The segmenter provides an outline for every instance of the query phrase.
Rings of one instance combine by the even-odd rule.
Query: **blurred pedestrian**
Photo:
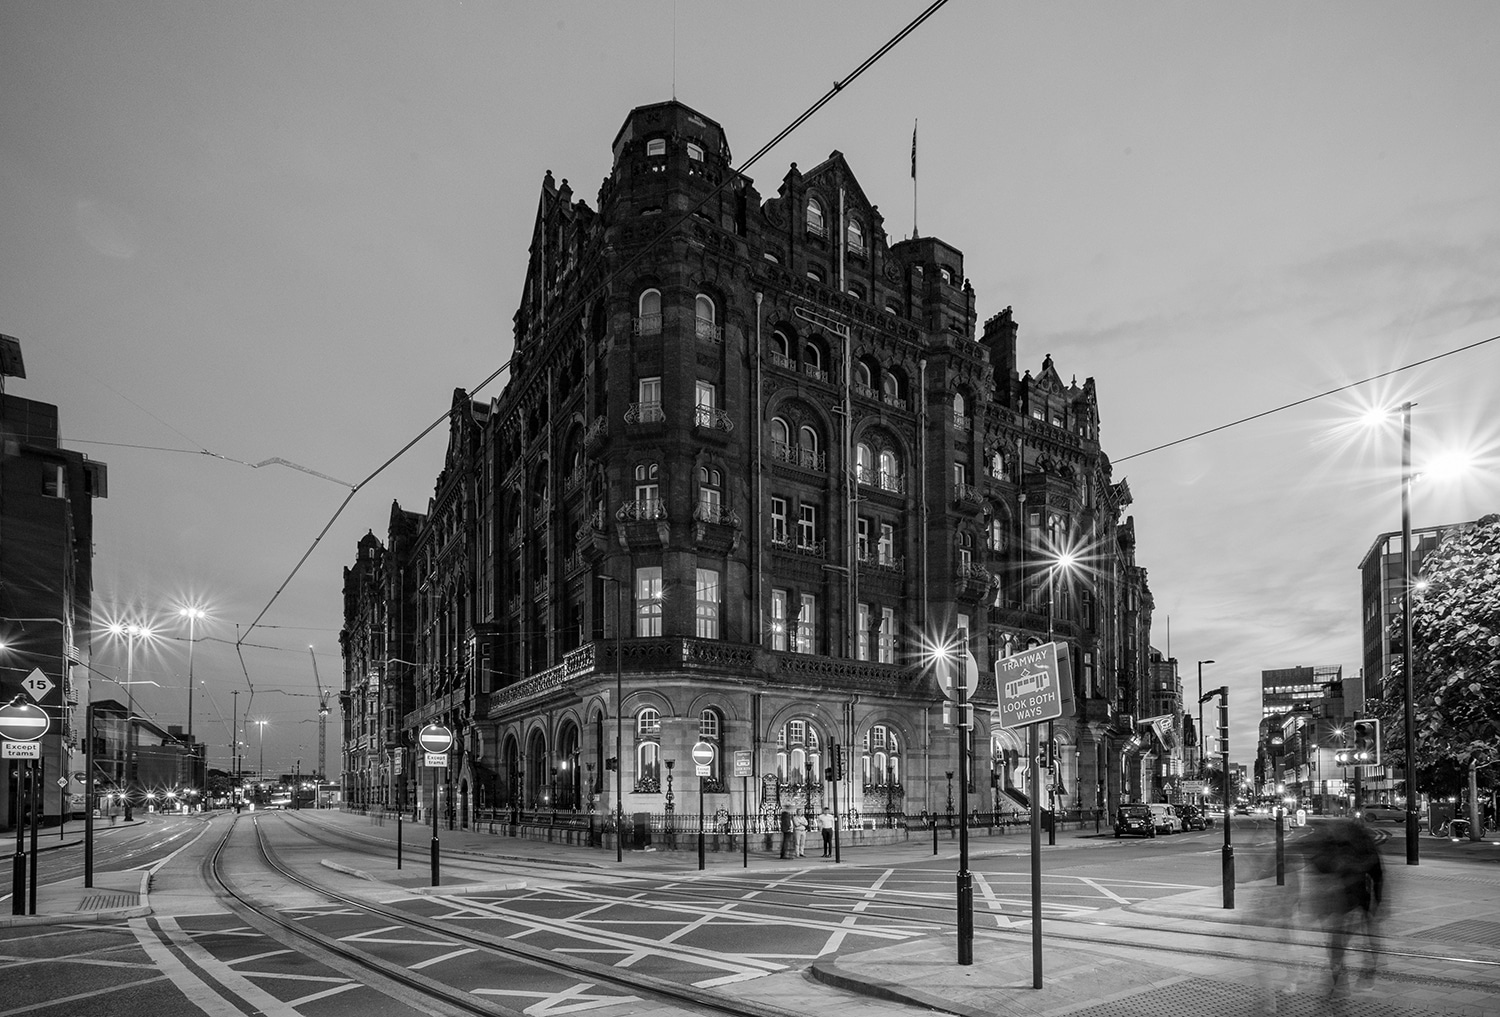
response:
[[[779,827],[781,834],[780,858],[784,859],[788,857],[788,850],[795,851],[794,831],[793,820],[789,809],[783,809],[779,818]]]
[[[1363,822],[1340,818],[1310,831],[1301,844],[1306,864],[1306,891],[1314,914],[1320,918],[1327,933],[1332,994],[1348,992],[1347,952],[1358,947],[1354,939],[1363,935],[1366,960],[1359,974],[1364,985],[1372,982],[1378,963],[1377,925],[1384,886],[1383,867],[1376,842]]]

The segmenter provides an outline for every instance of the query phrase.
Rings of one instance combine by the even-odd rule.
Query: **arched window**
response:
[[[698,294],[695,300],[695,334],[698,339],[709,341],[717,341],[721,336],[721,331],[716,323],[716,311],[714,302],[711,297],[703,294]]]
[[[661,333],[662,318],[661,311],[661,295],[659,290],[653,288],[642,291],[638,304],[638,314],[635,331],[642,335],[652,335]]]
[[[880,454],[879,486],[885,490],[900,491],[902,478],[899,463],[893,450],[885,449]]]
[[[686,147],[689,160],[695,162],[702,162],[704,157],[704,152],[701,146],[692,142],[688,142]]]
[[[856,363],[855,368],[855,380],[857,384],[865,389],[873,391],[874,387],[872,372],[870,366],[866,363],[862,361]]]
[[[665,138],[659,137],[648,139],[646,147],[646,153],[649,158],[665,157],[666,152],[666,142]]]
[[[847,248],[852,254],[861,255],[866,254],[864,231],[859,219],[851,218],[848,222],[846,229]]]
[[[875,462],[872,450],[868,444],[862,442],[857,445],[856,453],[857,465],[857,481],[865,483],[874,483],[876,479],[875,474]]]
[[[899,403],[901,399],[901,388],[899,379],[893,372],[887,372],[882,376],[881,383],[882,393],[887,402],[894,402]]]
[[[784,781],[794,784],[800,784],[806,781],[810,774],[813,785],[821,784],[822,769],[819,734],[813,724],[803,719],[796,719],[788,722],[778,733],[778,750],[776,756],[777,776]]]
[[[898,734],[891,728],[882,724],[875,724],[866,734],[863,767],[864,784],[868,787],[890,788],[899,784],[901,777],[901,744]]]
[[[779,363],[783,366],[790,366],[791,360],[791,344],[785,333],[778,329],[773,331],[771,339],[770,348],[773,361]]]
[[[803,366],[817,372],[822,370],[822,351],[817,344],[810,341],[804,345],[803,354]]]
[[[699,467],[699,516],[704,521],[718,523],[723,516],[722,475],[719,470],[704,466]]]
[[[660,712],[653,708],[643,708],[637,715],[637,733],[640,738],[655,738],[660,736],[661,728]]]
[[[637,760],[636,791],[643,793],[652,793],[660,790],[660,744],[654,741],[643,741],[637,744]]]
[[[812,235],[821,237],[826,236],[827,232],[823,207],[816,197],[809,197],[806,208],[807,232]]]
[[[646,520],[655,519],[662,506],[659,478],[659,466],[656,462],[637,463],[634,471],[635,481],[635,506],[638,519]]]
[[[964,394],[960,391],[955,391],[953,398],[953,410],[956,418],[967,416],[967,403]]]
[[[804,425],[799,430],[799,447],[805,457],[810,456],[815,456],[819,450],[819,439],[816,430],[809,425]]]
[[[770,429],[771,451],[773,458],[778,458],[784,461],[790,461],[792,452],[791,445],[791,431],[789,425],[783,418],[776,417],[771,420]]]
[[[711,708],[703,710],[700,714],[699,740],[712,745],[715,751],[710,776],[716,779],[722,779],[724,774],[724,761],[725,753],[723,745],[723,718],[717,710]]]

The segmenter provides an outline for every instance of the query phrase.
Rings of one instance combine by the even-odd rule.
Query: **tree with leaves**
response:
[[[1416,771],[1435,773],[1456,764],[1466,772],[1472,836],[1478,838],[1478,791],[1480,783],[1493,786],[1495,765],[1500,762],[1500,515],[1492,514],[1480,518],[1474,527],[1448,534],[1436,551],[1425,558],[1412,601],[1412,648],[1413,698],[1417,738]],[[1385,718],[1390,740],[1405,756],[1404,704],[1399,695],[1386,698],[1394,714]],[[1398,667],[1389,687],[1400,690],[1404,683]]]

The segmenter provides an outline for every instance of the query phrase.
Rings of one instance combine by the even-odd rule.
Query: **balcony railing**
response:
[[[807,235],[814,237],[827,239],[828,231],[825,225],[808,222],[806,229]]]
[[[876,487],[882,490],[895,493],[906,493],[906,481],[902,474],[880,470],[862,466],[857,469],[857,479],[860,484]]]
[[[662,316],[659,312],[655,314],[642,315],[633,319],[633,332],[638,335],[656,335],[662,332]]]
[[[955,500],[960,503],[968,502],[977,503],[983,500],[983,495],[981,489],[974,485],[960,482],[954,484],[954,492]]]
[[[958,575],[961,580],[968,582],[973,582],[986,587],[997,584],[998,580],[989,570],[979,563],[969,561],[959,563],[958,570]]]
[[[802,368],[804,374],[812,379],[823,382],[827,382],[829,378],[828,372],[818,367],[808,364],[804,364]]]
[[[666,420],[665,414],[660,402],[649,402],[645,403],[632,403],[624,415],[625,422],[635,424],[660,423]]]
[[[771,441],[770,446],[770,455],[773,460],[787,463],[805,469],[826,472],[826,453],[819,452],[782,441]]]
[[[732,431],[734,425],[727,412],[707,406],[695,406],[694,426],[698,428],[717,430],[727,432]]]
[[[698,340],[713,343],[721,343],[723,339],[723,329],[710,320],[698,317],[695,321],[695,335]]]
[[[693,517],[694,521],[718,524],[734,524],[737,520],[737,515],[723,504],[700,501],[694,507]]]
[[[852,387],[855,395],[874,401],[879,401],[880,397],[879,391],[873,387],[855,382]]]
[[[966,431],[970,429],[972,424],[972,418],[966,414],[955,411],[952,416],[953,425],[956,429]]]
[[[624,503],[617,512],[617,519],[621,521],[651,521],[666,520],[668,516],[664,501],[657,499],[643,499]]]
[[[882,400],[886,405],[905,410],[908,406],[906,398],[897,394],[885,393],[882,396]]]
[[[587,472],[583,469],[577,469],[565,476],[564,483],[564,489],[565,493],[570,493],[576,490],[583,485],[587,478]]]
[[[859,566],[866,570],[887,572],[895,574],[904,574],[904,557],[888,553],[878,553],[872,554],[865,552],[858,555]]]
[[[767,358],[771,364],[786,370],[795,371],[796,367],[795,363],[792,358],[784,354],[775,351],[767,353]]]

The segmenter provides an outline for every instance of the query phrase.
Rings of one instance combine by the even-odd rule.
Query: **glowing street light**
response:
[[[127,697],[125,772],[122,779],[125,795],[125,818],[128,823],[133,820],[133,799],[131,788],[134,777],[136,717],[133,701],[133,662],[136,640],[150,638],[154,633],[148,626],[135,623],[116,623],[109,626],[109,631],[116,636],[124,635],[127,641],[127,664],[125,685]]]

